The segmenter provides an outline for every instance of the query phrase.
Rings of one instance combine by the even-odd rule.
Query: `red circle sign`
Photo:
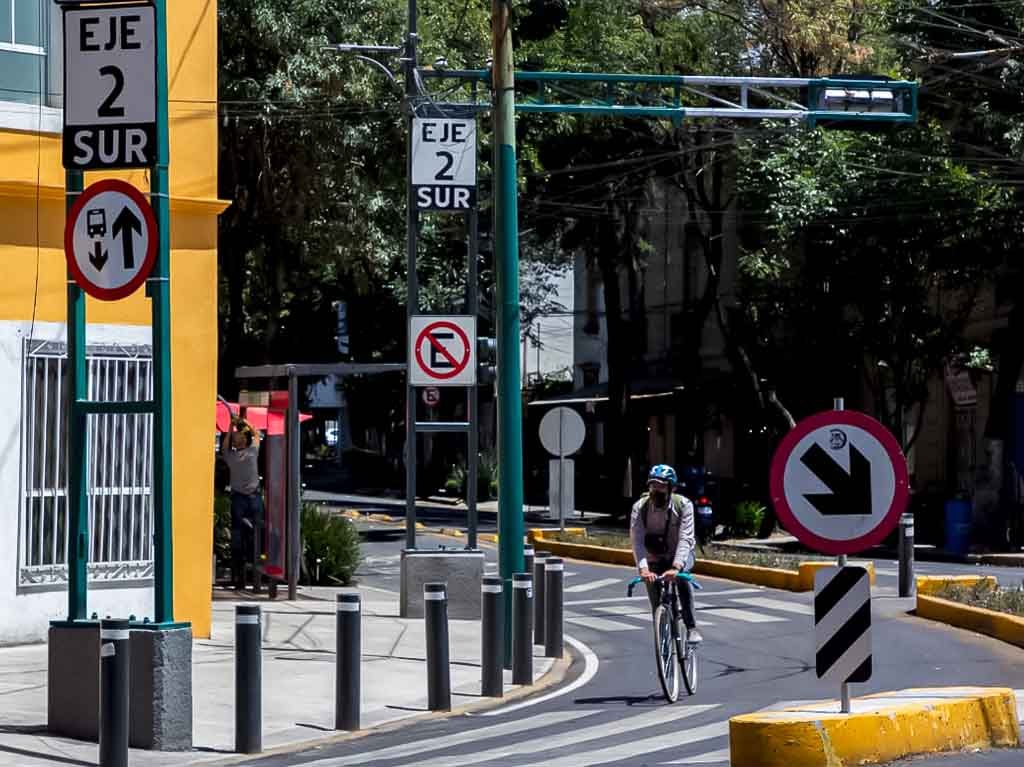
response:
[[[157,225],[151,206],[141,192],[126,182],[115,179],[106,179],[90,185],[78,198],[67,215],[64,236],[64,247],[69,270],[77,285],[96,299],[110,301],[122,299],[135,292],[149,277],[156,259],[157,247]],[[141,246],[136,254],[136,242]]]
[[[861,552],[883,541],[896,526],[909,501],[909,481],[906,462],[899,445],[889,430],[876,420],[862,413],[844,410],[823,412],[802,420],[782,440],[773,457],[770,473],[770,490],[775,510],[782,525],[803,544],[822,553],[838,555]]]
[[[471,357],[471,346],[468,336],[457,324],[447,321],[436,321],[424,327],[417,337],[415,344],[415,352],[416,360],[421,370],[430,377],[439,380],[445,380],[455,377],[465,369]],[[431,334],[441,329],[454,331],[456,338],[462,343],[462,356],[458,358]],[[422,352],[425,342],[432,346],[435,353],[446,361],[449,366],[440,371],[430,366],[424,358]]]

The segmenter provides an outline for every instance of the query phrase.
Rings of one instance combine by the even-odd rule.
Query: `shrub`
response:
[[[214,536],[213,541],[214,553],[219,564],[228,564],[231,560],[231,513],[230,496],[219,494],[214,496]]]
[[[303,540],[303,570],[305,582],[317,585],[350,585],[361,558],[359,535],[354,525],[344,517],[333,515],[310,503],[304,503],[302,509],[301,527]]]
[[[765,507],[757,501],[742,501],[736,505],[735,513],[734,534],[747,537],[758,536],[766,511]]]

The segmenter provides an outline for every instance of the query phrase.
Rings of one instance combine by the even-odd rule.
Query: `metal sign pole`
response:
[[[158,249],[156,262],[146,290],[152,301],[153,353],[155,365],[154,388],[155,427],[153,476],[154,480],[154,603],[156,624],[174,621],[173,600],[172,498],[172,452],[170,314],[170,224],[168,171],[169,165],[167,44],[167,27],[166,0],[155,0],[157,68],[157,163],[151,174],[151,202],[158,226]]]
[[[68,386],[71,397],[69,410],[68,523],[68,559],[69,563],[68,620],[84,620],[87,616],[87,565],[89,552],[88,537],[88,443],[86,438],[87,416],[80,402],[88,399],[88,384],[85,345],[86,314],[84,293],[71,277],[69,272],[67,290],[67,326]],[[66,174],[66,207],[69,212],[83,188],[83,172],[68,170]]]
[[[841,713],[851,713],[851,706],[849,684],[844,681],[841,686]],[[845,409],[844,397],[834,398],[834,410],[841,411]],[[847,566],[848,560],[847,555],[843,554],[838,556],[838,566],[842,568]]]
[[[413,154],[414,96],[416,92],[415,74],[417,66],[417,0],[408,0],[408,35],[404,62],[406,97],[407,122],[407,327],[411,334],[411,321],[418,308],[417,245],[418,216],[412,180]],[[412,370],[414,362],[411,355],[408,360],[406,394],[406,447],[405,451],[406,469],[406,549],[416,549],[416,509],[415,505],[417,449],[416,412],[415,388],[411,383]]]
[[[477,542],[478,510],[477,511],[478,490],[479,431],[478,426],[479,396],[478,386],[475,382],[468,390],[468,457],[467,520],[468,531],[467,540],[467,549],[477,549]],[[478,320],[478,279],[477,270],[478,214],[475,204],[466,215],[467,239],[467,313]]]

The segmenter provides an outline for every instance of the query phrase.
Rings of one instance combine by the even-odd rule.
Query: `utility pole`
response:
[[[412,139],[415,111],[418,23],[417,0],[408,0],[408,32],[403,62],[405,84],[407,157],[407,329],[411,328],[412,317],[418,313],[417,239],[418,215],[412,182],[413,152]],[[411,376],[407,372],[406,400],[406,549],[414,549],[416,545],[416,467],[418,451],[416,431],[416,389],[411,383]]]
[[[494,216],[494,259],[496,280],[498,460],[499,573],[503,582],[505,612],[505,649],[506,667],[511,661],[511,637],[512,575],[524,569],[523,477],[522,462],[522,409],[519,373],[519,268],[514,77],[514,66],[510,19],[510,0],[492,0],[493,65],[492,69],[494,144],[493,204]]]

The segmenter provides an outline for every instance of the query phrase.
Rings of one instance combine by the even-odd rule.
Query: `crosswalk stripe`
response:
[[[638,601],[646,596],[642,589],[635,592],[633,597],[629,597],[624,594],[620,597],[597,598],[578,600],[566,600],[563,605],[583,606],[588,605],[607,604],[611,602],[626,602],[634,600]],[[705,589],[698,592],[703,600],[745,594],[761,594],[765,593],[763,589],[751,588],[736,588],[717,591],[713,591]],[[623,593],[625,590],[625,583],[623,583]]]
[[[623,623],[599,617],[577,616],[564,618],[567,621],[588,628],[600,631],[617,631],[640,630],[641,626]]]
[[[733,601],[748,605],[804,615],[814,615],[813,606],[806,604],[761,597],[750,597],[748,598],[739,598]]]
[[[728,765],[730,761],[730,751],[727,747],[726,749],[717,750],[672,761],[663,762],[660,764],[669,765]]]
[[[445,749],[478,740],[515,734],[549,726],[569,722],[601,712],[594,710],[586,711],[555,711],[484,727],[460,731],[447,736],[433,737],[368,752],[363,751],[359,753],[347,756],[329,757],[303,763],[302,767],[345,767],[349,765],[373,764],[378,760],[396,759],[413,754],[418,754]]]
[[[457,756],[439,756],[420,761],[405,763],[402,767],[449,767],[455,763],[460,767],[525,755],[572,747],[582,743],[614,736],[627,732],[644,732],[646,728],[673,722],[709,711],[719,707],[712,704],[659,709],[582,728],[551,735],[540,735],[531,741],[505,744],[497,747]],[[545,764],[552,764],[545,759]]]
[[[722,721],[687,730],[653,734],[637,732],[640,737],[625,742],[596,749],[543,760],[545,767],[586,767],[624,760],[637,762],[639,757],[650,753],[679,747],[727,735],[729,731],[729,721]]]
[[[606,578],[604,579],[578,584],[564,589],[564,593],[577,593],[590,591],[606,587],[610,585],[619,584],[622,579],[614,578]]]
[[[645,623],[650,623],[652,619],[652,614],[646,603],[643,607],[627,605],[621,606],[612,606],[596,607],[595,610],[616,616],[625,619],[629,619],[638,620]],[[713,622],[706,620],[702,616],[699,621],[701,626],[714,626]]]
[[[766,623],[783,622],[787,620],[786,618],[746,610],[729,608],[713,609],[711,612],[714,617],[720,617],[748,623]]]

